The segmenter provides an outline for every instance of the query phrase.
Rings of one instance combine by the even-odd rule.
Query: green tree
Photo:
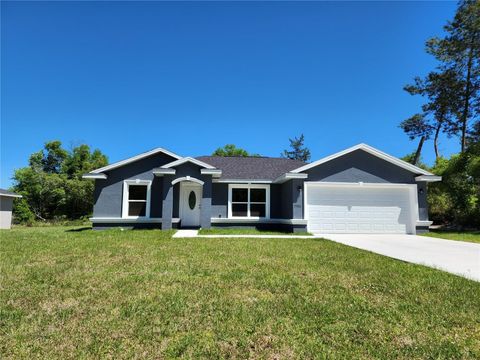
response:
[[[23,200],[14,202],[14,214],[16,221],[31,222],[31,214],[34,214],[35,218],[42,220],[52,219],[56,217],[66,217],[72,219],[87,215],[92,211],[93,203],[93,182],[81,180],[81,175],[94,169],[108,164],[107,158],[98,150],[91,151],[87,145],[81,145],[75,148],[70,152],[62,148],[60,141],[46,142],[44,149],[30,155],[29,166],[15,171],[13,179],[14,183],[13,190],[23,195]]]
[[[453,20],[448,22],[444,29],[446,33],[445,37],[441,38],[436,37],[427,41],[427,51],[440,61],[439,69],[443,72],[448,71],[454,72],[460,86],[459,96],[452,100],[461,102],[461,106],[456,116],[455,130],[460,133],[461,143],[461,152],[465,151],[467,144],[467,136],[472,119],[479,115],[480,69],[480,2],[476,0],[460,1],[457,11]]]
[[[62,148],[60,141],[51,141],[46,143],[45,144],[44,149],[38,152],[31,155],[29,162],[31,167],[37,170],[43,169],[42,170],[47,173],[60,173],[62,164],[67,157],[69,152]]]
[[[449,160],[442,158],[438,159],[431,171],[436,174],[442,176],[442,182],[434,183],[429,186],[428,199],[431,217],[435,222],[450,223],[458,226],[469,227],[480,226],[480,144],[478,143],[468,147],[463,153],[453,155]]]
[[[411,141],[417,138],[420,138],[416,151],[413,156],[409,160],[412,164],[417,165],[420,159],[421,153],[423,147],[424,141],[429,139],[432,133],[432,127],[428,121],[423,114],[415,114],[414,116],[401,122],[400,126],[409,137]]]
[[[441,73],[437,72],[430,72],[424,80],[418,77],[414,78],[414,84],[410,84],[404,87],[405,91],[412,95],[420,95],[427,98],[427,102],[422,106],[423,113],[417,114],[401,123],[400,126],[411,139],[420,138],[418,150],[421,150],[424,141],[433,137],[433,141],[436,158],[440,156],[438,148],[438,143],[440,132],[443,131],[450,137],[458,132],[457,127],[453,119],[461,105],[460,99],[460,86],[455,72],[447,70]]]
[[[290,145],[290,150],[284,150],[281,154],[282,157],[290,159],[300,160],[305,162],[309,161],[311,156],[310,151],[304,144],[304,136],[302,133],[299,138],[295,137],[294,139],[289,139]]]
[[[236,147],[236,145],[232,144],[228,144],[223,147],[220,147],[215,150],[212,154],[212,156],[221,156],[226,157],[230,156],[243,157],[254,156],[258,156],[260,155],[256,154],[251,155],[244,149]]]

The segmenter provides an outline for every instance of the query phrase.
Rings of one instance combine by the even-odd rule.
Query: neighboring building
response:
[[[93,171],[83,176],[87,179],[95,179],[93,225],[96,229],[114,227],[133,228],[212,227],[239,227],[280,228],[292,231],[308,231],[320,233],[405,233],[414,234],[428,229],[429,225],[426,196],[427,182],[440,181],[440,177],[364,144],[360,144],[309,164],[298,161],[281,158],[255,157],[226,157],[204,156],[195,158],[183,157],[161,148],[156,149]]]
[[[22,196],[3,189],[0,189],[0,229],[11,229],[12,216],[13,200],[15,198],[19,198]]]

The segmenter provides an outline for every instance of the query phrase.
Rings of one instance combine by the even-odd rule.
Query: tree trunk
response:
[[[423,145],[425,140],[425,136],[422,136],[418,145],[417,150],[415,154],[414,161],[414,165],[417,165],[420,159],[420,157]]]
[[[461,152],[464,153],[466,146],[466,138],[468,117],[469,111],[471,91],[471,70],[473,62],[473,50],[475,35],[472,38],[472,42],[469,49],[467,68],[465,95],[464,106],[461,119]]]
[[[434,139],[434,148],[436,159],[437,160],[438,160],[440,156],[438,148],[438,140],[440,132],[442,126],[442,122],[438,122],[435,132]]]

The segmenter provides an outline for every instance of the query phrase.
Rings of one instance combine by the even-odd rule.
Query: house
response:
[[[93,223],[95,229],[116,227],[129,228],[159,228],[163,229],[197,227],[205,228],[218,227],[252,227],[323,233],[407,233],[412,234],[428,230],[429,224],[426,196],[428,182],[441,181],[440,177],[365,144],[360,144],[308,164],[299,161],[281,158],[257,157],[219,157],[213,156],[183,157],[164,149],[159,148],[95,170],[82,177],[95,180]]]
[[[3,189],[0,189],[0,229],[10,229],[11,227],[12,216],[13,200],[15,198],[19,198],[22,196]]]

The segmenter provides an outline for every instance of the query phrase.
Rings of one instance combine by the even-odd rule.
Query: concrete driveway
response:
[[[442,270],[474,280],[480,281],[480,244],[440,239],[430,237],[411,235],[383,234],[315,234],[336,242],[408,262],[419,264]]]

